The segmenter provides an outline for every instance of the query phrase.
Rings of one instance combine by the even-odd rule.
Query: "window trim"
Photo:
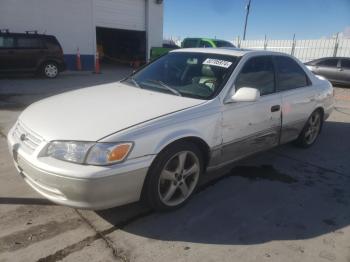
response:
[[[277,77],[276,66],[274,62],[273,55],[268,54],[266,55],[259,55],[253,56],[249,58],[246,60],[237,74],[234,81],[233,86],[235,90],[235,92],[237,92],[236,85],[237,80],[239,76],[243,70],[246,64],[251,60],[257,58],[267,57],[268,58],[271,60],[273,66],[274,76],[274,91],[270,93],[266,94],[261,94],[259,95],[266,97],[264,96],[272,95],[277,93]]]
[[[292,91],[290,90],[295,90],[300,88],[304,88],[312,86],[312,82],[307,74],[307,73],[302,66],[300,66],[298,62],[293,59],[292,57],[281,55],[273,55],[272,57],[275,68],[276,80],[276,93],[285,92]],[[279,84],[279,73],[277,69],[277,66],[276,57],[284,57],[290,59],[296,63],[304,73],[304,74],[306,78],[306,86],[298,87],[291,88],[286,90],[278,90]]]

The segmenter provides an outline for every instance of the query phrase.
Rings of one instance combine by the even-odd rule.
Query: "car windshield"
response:
[[[180,96],[204,99],[210,99],[216,95],[224,86],[237,63],[238,58],[234,56],[188,52],[172,52],[158,59],[134,74],[129,78],[129,82],[138,87]]]

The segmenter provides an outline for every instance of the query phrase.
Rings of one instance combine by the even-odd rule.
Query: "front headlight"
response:
[[[53,141],[47,146],[45,151],[42,156],[48,156],[57,159],[65,161],[72,162],[80,164],[97,165],[109,165],[121,162],[125,160],[131,151],[133,143],[129,142],[123,143],[102,143],[88,142],[66,141]]]

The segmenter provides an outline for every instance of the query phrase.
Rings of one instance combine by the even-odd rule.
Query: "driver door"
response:
[[[280,94],[275,92],[275,72],[273,62],[271,56],[257,56],[249,59],[245,64],[236,79],[234,88],[237,90],[242,87],[250,87],[259,89],[261,96],[257,101],[251,102],[239,102],[225,103],[223,111],[223,131],[222,163],[233,161],[254,153],[271,148],[279,144],[281,124],[281,106],[282,100]]]

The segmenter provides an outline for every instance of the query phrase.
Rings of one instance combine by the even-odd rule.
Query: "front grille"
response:
[[[42,142],[43,140],[40,136],[36,134],[26,127],[20,122],[18,121],[14,129],[13,134],[14,139],[21,145],[23,145],[23,149],[29,153],[33,153],[36,149]]]

